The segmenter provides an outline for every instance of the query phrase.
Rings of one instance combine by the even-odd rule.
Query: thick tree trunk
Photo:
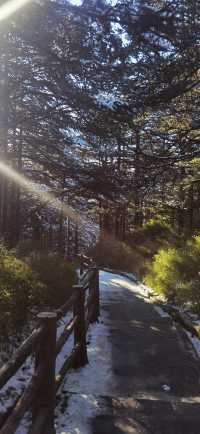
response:
[[[65,252],[65,244],[64,227],[64,215],[62,207],[60,211],[59,224],[59,251],[62,256],[64,256]],[[62,192],[60,197],[60,201],[62,204],[63,207],[64,200],[64,196],[65,180],[65,176],[63,176],[62,185],[61,183]]]
[[[135,133],[136,148],[135,149],[135,170],[134,195],[135,201],[134,199],[135,205],[135,211],[134,222],[135,226],[140,226],[141,224],[141,218],[140,199],[140,156],[139,158],[140,150],[140,132],[139,128],[136,128]]]

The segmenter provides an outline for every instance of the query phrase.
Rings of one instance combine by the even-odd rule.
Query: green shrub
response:
[[[31,259],[31,266],[37,273],[40,279],[45,285],[47,287],[47,291],[44,291],[42,299],[43,304],[47,305],[52,308],[57,307],[64,303],[71,294],[73,285],[76,281],[76,275],[75,270],[72,264],[61,256],[54,254],[50,254],[44,253],[40,254],[33,259]]]
[[[192,306],[196,311],[200,311],[200,280],[199,282],[200,274],[200,236],[195,236],[191,240],[187,241],[184,247],[175,248],[161,249],[154,257],[153,262],[145,279],[145,283],[157,291],[158,293],[163,294],[168,298],[174,297],[179,304]]]
[[[18,328],[24,324],[31,309],[40,299],[42,294],[46,289],[45,285],[39,280],[37,276],[25,262],[16,258],[13,252],[9,251],[1,245],[0,248],[0,325],[2,334],[8,334],[11,329]]]
[[[72,265],[61,257],[54,255],[41,255],[34,259],[29,260],[27,264],[24,260],[16,258],[15,252],[7,250],[4,246],[0,245],[0,339],[8,337],[13,331],[18,332],[27,324],[32,316],[32,311],[42,310],[48,308],[56,308],[66,301],[71,293],[73,284],[75,283],[76,275]]]
[[[140,228],[135,228],[128,237],[127,242],[132,249],[132,250],[136,251],[141,259],[140,273],[140,277],[144,276],[147,270],[147,266],[148,262],[151,262],[154,256],[161,248],[166,249],[170,246],[177,245],[180,241],[178,236],[168,222],[168,220],[161,216],[158,216],[149,220]]]
[[[150,219],[145,223],[141,229],[141,234],[142,232],[143,236],[151,239],[156,237],[169,239],[169,238],[172,234],[172,229],[170,225],[166,219],[158,216],[158,217]]]

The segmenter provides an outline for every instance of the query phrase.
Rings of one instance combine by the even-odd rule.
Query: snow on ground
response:
[[[24,364],[18,371],[15,376],[11,377],[11,378],[5,386],[1,389],[0,398],[0,413],[1,413],[7,409],[15,400],[21,393],[23,390],[27,381],[31,378],[33,371],[33,359],[29,357]]]
[[[154,307],[154,311],[155,309],[159,315],[163,318],[170,318],[170,315],[160,307],[155,305]]]
[[[101,322],[101,323],[90,326],[91,330],[88,335],[87,339],[88,345],[88,354],[89,364],[82,368],[69,371],[63,384],[60,389],[59,394],[60,400],[56,412],[56,433],[59,434],[79,434],[77,433],[86,434],[90,433],[90,425],[89,420],[95,415],[102,413],[103,407],[103,399],[97,400],[96,395],[104,395],[108,393],[109,389],[109,381],[111,381],[112,374],[111,369],[111,348],[107,339],[105,339],[107,333],[105,324]]]
[[[189,331],[185,330],[185,332],[192,344],[195,350],[197,355],[198,355],[199,358],[200,356],[200,339],[196,336],[192,336],[192,335]]]
[[[87,434],[91,433],[90,424],[90,419],[104,411],[105,401],[103,397],[109,394],[113,379],[111,346],[107,337],[109,332],[107,315],[104,306],[112,299],[117,291],[117,280],[120,276],[104,272],[100,272],[100,296],[101,314],[99,323],[91,325],[87,336],[88,350],[88,355],[89,363],[84,367],[77,370],[71,370],[68,374],[65,381],[61,387],[59,393],[59,403],[56,412],[56,434]]]
[[[112,325],[107,315],[106,308],[106,304],[118,302],[118,295],[120,290],[120,299],[127,298],[126,292],[122,289],[127,289],[134,292],[137,296],[143,298],[147,302],[152,303],[148,296],[149,288],[143,285],[138,285],[131,277],[102,271],[100,273],[100,298],[101,314],[99,323],[90,326],[88,337],[88,352],[89,364],[84,367],[77,370],[71,370],[68,374],[59,392],[59,401],[56,412],[56,434],[92,434],[91,420],[99,415],[108,414],[108,409],[106,399],[109,396],[116,396],[120,399],[117,392],[118,387],[115,383],[116,379],[112,370],[112,350],[109,338],[109,330]],[[170,316],[159,307],[152,305],[162,318]],[[157,397],[148,393],[138,397],[146,399],[157,399]],[[169,386],[163,384],[163,390],[169,392]]]
[[[89,418],[101,411],[104,405],[103,400],[100,406],[101,400],[94,398],[95,394],[102,395],[108,394],[112,380],[111,361],[111,347],[108,341],[105,337],[108,332],[105,322],[106,318],[106,314],[102,307],[102,314],[99,323],[90,326],[89,332],[87,336],[89,365],[77,370],[71,370],[68,374],[58,394],[58,404],[56,412],[56,432],[59,434],[63,433],[72,434],[88,434],[89,427],[88,422]],[[32,376],[34,364],[34,358],[30,357],[19,371],[11,379],[4,387],[1,391],[0,398],[0,412],[6,410],[13,402],[16,397],[21,394],[26,384]],[[109,303],[110,297],[113,298],[117,290],[119,276],[108,273],[101,272],[101,304],[105,303]],[[70,353],[73,346],[73,333],[56,359],[56,373],[58,372],[65,359]],[[30,414],[27,414],[15,434],[26,434],[30,420]],[[60,336],[66,323],[71,319],[70,313],[61,321],[56,336]],[[112,288],[110,282],[111,278],[113,282]],[[96,376],[96,382],[93,381]]]
[[[119,399],[119,392],[112,366],[112,349],[109,337],[110,335],[110,327],[113,327],[106,310],[106,305],[119,302],[119,290],[120,292],[120,300],[126,300],[127,293],[124,289],[134,292],[139,297],[145,298],[148,302],[147,289],[142,286],[138,285],[132,275],[128,276],[104,271],[100,271],[100,299],[101,313],[99,323],[91,325],[87,339],[89,364],[84,367],[77,370],[71,370],[68,374],[59,392],[59,402],[56,411],[56,434],[92,434],[91,421],[94,417],[108,412],[106,397],[111,396],[117,396]]]
[[[56,374],[58,373],[63,364],[65,360],[70,354],[72,350],[73,346],[73,338],[74,340],[73,333],[72,333],[63,347],[61,352],[57,355],[56,362]],[[60,321],[60,325],[58,329],[57,330],[57,338],[61,335],[67,323],[71,320],[73,316],[71,312],[68,312]]]
[[[16,400],[23,392],[25,386],[30,380],[32,376],[34,369],[34,365],[35,357],[33,356],[28,357],[23,365],[16,373],[6,384],[0,391],[0,414],[5,412]],[[69,355],[73,346],[73,336],[70,337],[65,346],[63,347],[63,351],[59,355],[56,360],[56,373],[58,372],[63,363],[65,358]],[[57,330],[57,338],[62,333],[65,325],[72,318],[72,313],[68,312],[59,323],[59,326]],[[15,434],[27,434],[27,427],[29,423],[31,415],[27,414]],[[0,362],[1,366],[3,365],[2,361],[6,357],[3,351],[0,355]]]
[[[109,339],[110,321],[105,307],[111,302],[118,302],[118,295],[120,289],[120,297],[126,298],[126,293],[123,288],[133,291],[137,296],[143,298],[147,302],[152,303],[148,295],[149,288],[137,284],[132,277],[108,272],[100,271],[100,298],[101,314],[99,323],[91,324],[87,337],[88,356],[89,362],[85,367],[69,371],[58,393],[57,399],[56,418],[56,434],[91,434],[92,430],[90,426],[91,419],[98,415],[108,411],[106,408],[106,397],[111,395],[115,396],[117,388],[112,370],[112,351],[111,344]],[[33,370],[33,359],[30,358],[24,368],[20,369],[17,373],[4,388],[0,396],[0,410],[1,412],[6,402],[6,405],[11,403],[11,395],[14,395],[21,390],[28,379],[30,380],[31,374]],[[65,359],[69,354],[73,345],[73,333],[57,359],[56,368],[57,373]],[[27,415],[17,431],[17,434],[26,434],[28,425],[30,420],[30,415]],[[72,317],[69,313],[64,322],[61,322],[58,331],[58,337],[62,332],[64,327],[64,323]],[[163,317],[169,316],[162,309],[157,306],[153,306],[159,315]],[[192,338],[188,332],[188,336],[198,348],[200,355],[200,341],[196,338]],[[5,391],[13,387],[13,392],[9,394]]]

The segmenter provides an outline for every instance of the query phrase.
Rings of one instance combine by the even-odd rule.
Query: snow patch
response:
[[[170,386],[169,386],[165,384],[163,386],[162,384],[162,389],[166,392],[170,392],[171,390]]]
[[[170,315],[160,307],[155,305],[154,306],[154,310],[163,318],[170,318]]]
[[[199,358],[200,356],[200,339],[196,336],[192,336],[192,335],[189,331],[185,330],[185,332],[192,344],[198,356]]]

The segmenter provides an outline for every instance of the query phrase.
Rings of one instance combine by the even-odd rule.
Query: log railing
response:
[[[13,405],[0,419],[0,434],[13,434],[19,426],[22,419],[27,411],[31,409],[32,415],[32,425],[29,430],[28,434],[55,434],[54,421],[54,414],[56,398],[56,393],[69,369],[83,366],[88,362],[87,353],[86,336],[89,325],[93,322],[98,320],[99,314],[99,271],[92,261],[87,258],[87,264],[84,256],[81,256],[81,262],[79,284],[73,287],[73,293],[69,300],[62,306],[54,312],[43,312],[37,315],[38,326],[15,353],[11,360],[1,367],[0,372],[0,389],[12,378],[30,355],[35,355],[35,369],[33,375],[22,394]],[[72,333],[74,333],[74,345],[71,352],[64,362],[56,376],[56,358]],[[56,340],[56,334],[59,320],[65,316],[70,311],[72,311],[72,317],[65,326],[61,335]]]

